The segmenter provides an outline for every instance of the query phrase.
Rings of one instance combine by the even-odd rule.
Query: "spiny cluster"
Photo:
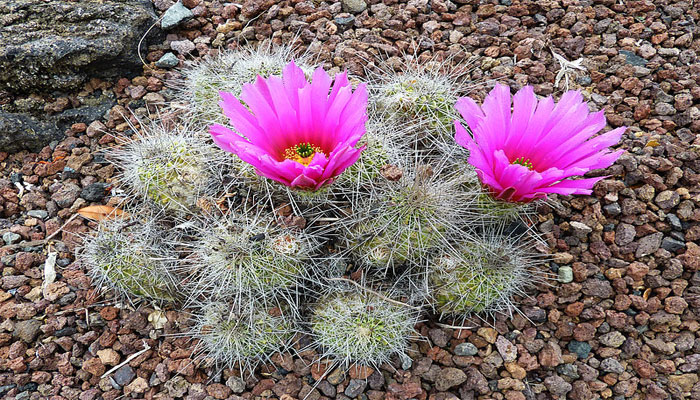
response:
[[[205,295],[213,299],[235,303],[252,299],[277,306],[287,303],[295,303],[296,293],[304,287],[307,276],[307,262],[318,246],[316,238],[301,231],[280,226],[270,218],[247,216],[233,214],[225,217],[205,219],[200,225],[204,228],[194,235],[197,239],[192,245],[192,255],[190,259],[190,271],[197,276],[189,283],[189,290],[194,294],[193,298],[200,298]]]
[[[376,366],[389,361],[389,357],[396,354],[404,357],[407,344],[406,339],[414,335],[414,327],[418,320],[416,311],[403,304],[390,302],[391,294],[364,291],[355,287],[335,285],[313,305],[309,325],[310,332],[321,352],[319,359],[331,359],[344,366],[356,363]]]
[[[255,169],[204,140],[207,125],[213,121],[226,123],[218,106],[219,90],[240,94],[242,85],[281,71],[293,53],[288,47],[266,47],[261,50],[243,49],[189,65],[177,87],[178,99],[189,111],[183,117],[191,122],[169,130],[163,125],[142,126],[144,132],[111,153],[121,172],[119,182],[129,193],[131,203],[155,212],[138,214],[138,219],[103,222],[95,236],[87,238],[82,256],[97,283],[129,296],[182,304],[192,310],[194,325],[189,335],[197,338],[200,357],[214,365],[249,371],[276,352],[289,350],[295,339],[308,334],[319,358],[347,366],[355,363],[377,366],[396,354],[404,356],[421,310],[459,319],[470,313],[512,312],[511,295],[523,295],[523,288],[534,280],[531,271],[534,259],[522,244],[525,238],[512,239],[500,228],[524,215],[522,207],[494,201],[482,188],[473,168],[467,166],[465,150],[450,139],[455,100],[467,87],[460,79],[412,62],[402,74],[391,71],[370,74],[368,131],[356,145],[366,147],[357,161],[319,191],[293,190],[257,175]],[[292,146],[289,159],[300,161],[321,150],[310,143]],[[311,70],[305,57],[295,59],[309,79]],[[347,277],[363,276],[359,283]]]
[[[120,169],[119,180],[127,190],[131,191],[134,197],[144,198],[160,207],[179,213],[191,211],[199,206],[198,202],[210,200],[223,186],[223,176],[228,169],[227,164],[228,156],[203,138],[202,133],[187,125],[180,125],[169,130],[163,123],[153,122],[142,124],[143,133],[136,133],[133,138],[121,146],[111,149],[110,157]]]
[[[199,340],[196,350],[206,364],[239,369],[242,372],[252,373],[259,362],[269,361],[271,355],[280,352],[286,351],[290,348],[296,329],[296,323],[293,316],[288,315],[288,309],[283,308],[262,306],[253,298],[246,298],[234,304],[227,302],[210,301],[202,303],[200,311],[194,314],[195,324],[194,328],[190,335]]]
[[[87,238],[79,252],[79,259],[86,266],[95,286],[100,290],[113,290],[119,295],[132,302],[136,301],[140,298],[146,298],[161,304],[180,300],[178,287],[173,272],[176,268],[176,255],[173,250],[158,239],[159,232],[151,218],[142,219],[128,218],[104,221],[94,236]]]

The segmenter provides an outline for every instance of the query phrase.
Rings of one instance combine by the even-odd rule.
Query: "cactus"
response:
[[[414,333],[414,327],[417,322],[415,309],[387,300],[390,295],[354,288],[335,286],[313,306],[309,324],[314,343],[320,350],[322,359],[331,359],[345,366],[355,364],[376,366],[388,360],[392,354],[404,355],[408,340]]]
[[[523,243],[514,238],[505,236],[495,230],[485,233],[481,240],[473,240],[456,245],[452,251],[444,253],[432,260],[428,273],[428,277],[435,309],[442,314],[463,317],[470,313],[492,314],[497,312],[511,314],[515,307],[511,299],[513,295],[525,296],[525,288],[541,280],[543,275],[531,269],[538,257],[526,250]]]
[[[221,52],[217,55],[191,64],[182,70],[183,79],[174,85],[177,102],[184,103],[190,118],[205,127],[212,123],[221,123],[225,124],[229,121],[223,114],[218,104],[220,100],[219,91],[231,92],[238,97],[244,84],[254,82],[257,76],[267,77],[271,75],[280,75],[283,68],[292,59],[310,76],[314,69],[308,64],[308,57],[305,53],[294,57],[294,49],[290,46],[269,44],[256,48],[248,46],[233,51],[227,50]]]
[[[404,264],[419,264],[433,249],[449,246],[449,237],[454,233],[461,232],[462,219],[470,214],[468,210],[473,199],[470,193],[464,192],[453,181],[443,178],[445,174],[437,172],[432,165],[417,162],[403,167],[406,172],[396,181],[385,180],[375,187],[376,192],[363,203],[353,207],[354,217],[350,218],[345,236],[351,251],[362,264],[385,270],[391,270]],[[443,167],[439,164],[434,164],[438,171]]]
[[[157,240],[158,233],[153,225],[141,221],[117,219],[112,221],[106,220],[101,223],[95,235],[86,237],[78,256],[86,266],[95,286],[102,291],[110,289],[134,303],[144,297],[159,303],[176,301],[179,296],[174,273],[177,256]]]
[[[371,112],[377,119],[393,125],[401,125],[414,135],[421,134],[418,138],[428,143],[438,143],[452,140],[454,120],[460,118],[454,107],[459,96],[467,93],[468,85],[462,77],[466,64],[451,65],[452,58],[441,62],[434,60],[423,63],[414,58],[407,59],[403,71],[398,72],[388,69],[377,71],[369,71],[371,94]]]
[[[319,246],[315,238],[305,233],[278,226],[271,219],[260,216],[238,216],[234,215],[221,219],[207,219],[200,224],[203,228],[197,234],[198,239],[193,245],[192,269],[199,275],[190,283],[191,291],[197,296],[205,294],[214,299],[238,303],[241,298],[254,299],[262,304],[276,304],[281,301],[293,302],[297,292],[303,288],[307,274],[306,262],[314,253]]]
[[[297,328],[293,318],[286,314],[288,310],[283,308],[263,306],[254,299],[246,299],[234,305],[215,301],[207,301],[200,304],[199,309],[194,315],[194,327],[190,335],[200,340],[196,350],[200,359],[204,360],[206,364],[222,367],[231,367],[237,365],[242,374],[245,372],[252,373],[259,362],[268,361],[270,354],[286,351],[291,345]]]
[[[226,170],[228,156],[188,126],[179,126],[173,132],[154,120],[150,125],[142,124],[145,134],[139,135],[133,140],[111,151],[111,155],[121,170],[118,179],[138,196],[148,200],[172,212],[179,213],[192,211],[201,205],[201,201],[211,201],[218,192],[225,190],[223,183],[223,174]]]

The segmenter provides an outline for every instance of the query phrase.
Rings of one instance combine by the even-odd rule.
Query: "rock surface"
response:
[[[92,77],[114,77],[127,75],[140,69],[141,64],[137,52],[138,43],[144,33],[157,19],[150,0],[84,0],[79,2],[60,0],[13,0],[0,2],[0,90],[23,92],[66,90],[77,88]]]
[[[22,150],[38,151],[51,142],[59,140],[63,137],[66,130],[76,123],[89,123],[104,116],[113,106],[115,102],[113,96],[109,95],[86,97],[81,100],[83,104],[75,108],[68,109],[52,115],[47,115],[43,110],[30,107],[21,109],[6,107],[10,112],[2,111],[4,107],[0,106],[0,151],[15,152]],[[0,71],[0,75],[4,72]]]

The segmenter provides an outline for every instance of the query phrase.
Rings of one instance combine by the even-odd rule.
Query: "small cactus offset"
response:
[[[245,298],[233,305],[227,302],[205,301],[200,304],[194,315],[194,330],[188,334],[200,340],[196,348],[199,358],[206,364],[221,368],[237,368],[243,373],[252,373],[259,362],[269,361],[270,355],[288,350],[292,344],[297,328],[294,318],[287,314],[289,309],[262,305],[253,298]]]
[[[79,258],[86,266],[95,286],[103,291],[110,289],[132,302],[145,298],[160,303],[174,302],[179,300],[179,289],[173,272],[176,268],[176,254],[159,241],[159,233],[154,225],[143,221],[123,219],[101,221],[96,235],[86,238],[79,254]]]
[[[514,295],[526,296],[525,289],[543,280],[545,276],[534,269],[538,259],[528,252],[522,242],[499,231],[493,230],[466,242],[459,243],[452,249],[436,257],[431,261],[427,278],[434,309],[443,315],[458,318],[466,318],[469,314],[478,313],[488,315],[499,313],[511,314],[515,307],[512,299]]]
[[[459,97],[468,91],[468,84],[462,76],[468,66],[467,63],[460,63],[455,67],[450,59],[442,62],[432,60],[422,63],[414,58],[405,61],[403,70],[398,72],[390,69],[369,72],[373,100],[370,104],[370,109],[377,119],[396,125],[401,125],[411,131],[413,137],[433,145],[449,140],[453,134],[453,123],[460,117],[454,107]]]
[[[617,130],[595,137],[596,143],[576,149],[573,142],[586,136],[566,129],[562,118],[582,117],[583,104],[573,116],[546,98],[541,108],[530,87],[511,98],[509,89],[498,84],[481,107],[463,95],[470,89],[459,73],[443,73],[452,61],[409,59],[405,72],[373,71],[368,83],[335,68],[331,73],[309,64],[309,56],[293,57],[292,48],[271,46],[230,51],[186,67],[176,88],[178,104],[171,106],[175,122],[142,127],[144,132],[110,152],[121,172],[118,182],[127,193],[129,206],[141,211],[137,218],[102,222],[95,235],[87,238],[80,255],[99,288],[112,288],[130,299],[143,298],[189,309],[195,325],[189,335],[198,339],[198,355],[208,364],[250,372],[276,352],[298,349],[316,351],[316,358],[344,366],[381,364],[406,355],[418,319],[432,311],[444,318],[463,319],[473,313],[488,318],[497,313],[513,314],[515,296],[525,296],[527,287],[546,278],[537,268],[541,258],[534,253],[538,232],[527,228],[530,205],[551,195],[587,194],[598,178],[568,179],[613,162],[618,154],[602,148],[622,133]],[[561,154],[549,161],[550,139],[582,155],[575,157]],[[600,125],[600,114],[573,126]],[[310,348],[296,342],[296,338],[311,339]],[[577,103],[576,94],[566,94],[568,103]],[[344,277],[362,277],[362,284]],[[190,121],[180,126],[177,118]]]
[[[391,299],[391,293],[384,294],[379,292],[365,290],[353,286],[333,285],[328,288],[327,293],[311,306],[311,314],[309,322],[309,330],[315,344],[320,350],[319,359],[329,359],[343,366],[349,366],[353,364],[377,366],[388,361],[391,355],[405,356],[409,338],[415,336],[414,325],[418,322],[416,310],[410,306]]]
[[[468,208],[473,201],[469,193],[464,191],[456,182],[445,178],[440,164],[436,164],[437,172],[430,163],[415,162],[402,167],[395,166],[393,181],[386,179],[375,187],[375,192],[354,210],[357,217],[349,219],[347,229],[344,235],[351,253],[364,265],[382,270],[392,270],[405,264],[412,265],[422,264],[432,251],[438,248],[449,246],[449,237],[455,234],[466,234],[463,230],[461,219],[469,214]]]

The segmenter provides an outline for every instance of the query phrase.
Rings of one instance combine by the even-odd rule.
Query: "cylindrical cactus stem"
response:
[[[297,330],[296,321],[288,308],[265,306],[251,297],[234,304],[217,301],[207,301],[200,303],[194,315],[194,329],[189,335],[200,340],[197,349],[198,357],[207,364],[220,368],[237,368],[243,373],[252,374],[258,363],[269,361],[269,357],[273,354],[286,351],[290,348]]]
[[[101,221],[97,233],[85,238],[83,245],[79,252],[79,259],[86,265],[88,273],[93,278],[93,284],[100,290],[113,290],[118,294],[133,302],[142,299],[146,299],[159,303],[172,302],[179,299],[180,291],[177,287],[178,278],[175,274],[177,257],[171,250],[159,241],[158,232],[152,221],[143,221],[123,219]]]
[[[336,284],[327,288],[327,293],[319,299],[311,308],[309,327],[314,343],[321,355],[319,359],[329,359],[343,366],[348,366],[353,364],[378,366],[395,354],[405,356],[409,338],[415,336],[414,327],[417,322],[418,313],[415,307],[392,299],[393,294],[360,288],[354,285]]]

